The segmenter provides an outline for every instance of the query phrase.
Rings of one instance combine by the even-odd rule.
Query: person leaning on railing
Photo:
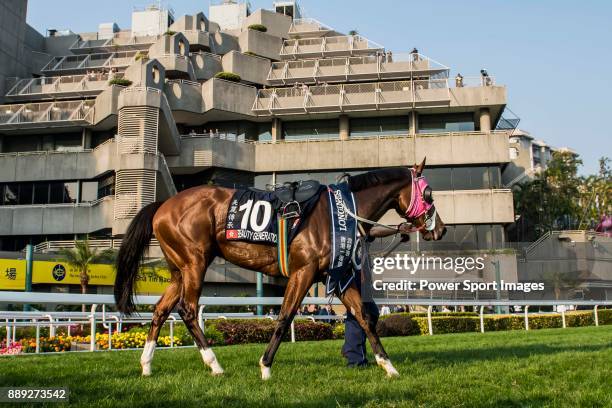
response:
[[[410,53],[410,54],[412,57],[412,61],[414,62],[419,61],[420,58],[419,55],[418,51],[416,47],[414,47]]]
[[[463,76],[459,73],[458,73],[455,78],[455,86],[459,88],[464,86],[463,81]]]

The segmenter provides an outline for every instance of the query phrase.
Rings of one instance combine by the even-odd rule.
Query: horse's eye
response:
[[[431,204],[433,203],[433,192],[431,188],[431,187],[427,186],[423,192],[423,199],[426,203]]]

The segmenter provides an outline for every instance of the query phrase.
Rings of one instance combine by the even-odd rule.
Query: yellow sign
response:
[[[16,290],[21,291],[25,290],[26,260],[0,259],[0,290]]]
[[[61,261],[33,261],[32,284],[80,285],[80,271],[69,264]],[[142,267],[136,279],[136,293],[161,294],[170,281],[170,273],[166,268]],[[0,259],[0,290],[25,290],[26,260]],[[94,286],[113,286],[116,274],[113,265],[105,264],[93,264],[88,267],[89,285]]]
[[[32,282],[35,284],[43,283],[48,284],[69,284],[80,285],[80,270],[65,262],[45,261],[34,261]],[[93,264],[88,267],[89,285],[114,285],[115,273],[113,266],[108,264]]]

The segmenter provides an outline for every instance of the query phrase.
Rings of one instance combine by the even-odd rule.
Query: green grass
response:
[[[273,379],[262,383],[257,362],[266,346],[262,344],[220,347],[214,350],[227,373],[222,377],[212,377],[195,349],[157,349],[153,365],[153,377],[140,378],[139,352],[133,351],[0,358],[0,386],[69,386],[71,403],[81,406],[111,407],[126,406],[214,406],[221,407],[280,406],[297,405],[307,407],[353,406],[384,407],[408,406],[513,407],[612,407],[612,326],[503,332],[457,334],[383,339],[384,344],[401,377],[387,380],[382,369],[374,366],[363,369],[347,369],[340,354],[341,341],[285,343],[281,346],[272,370]]]

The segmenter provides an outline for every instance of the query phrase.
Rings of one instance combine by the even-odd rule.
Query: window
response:
[[[111,174],[101,179],[98,183],[98,193],[97,198],[101,198],[106,196],[110,196],[114,195],[115,191],[115,175]]]
[[[540,146],[534,145],[532,147],[533,164],[534,166],[538,166],[541,165],[541,151]]]
[[[74,135],[63,135],[55,137],[54,144],[54,150],[59,151],[78,151],[82,150],[82,137],[79,133]]]
[[[4,136],[3,152],[9,153],[18,152],[24,152],[39,151],[42,149],[41,144],[41,139],[39,135],[34,136],[22,135],[17,136],[19,137],[11,136]]]
[[[499,167],[495,166],[490,166],[489,169],[489,188],[495,189],[496,188],[500,188],[502,187],[501,178],[501,172]]]
[[[33,203],[33,184],[31,183],[23,183],[18,186],[19,187],[18,204],[21,205],[29,205]]]
[[[472,113],[459,113],[457,114],[433,115],[419,115],[418,120],[418,133],[431,133],[454,132],[474,131],[475,127],[473,115]]]
[[[35,183],[34,186],[34,199],[33,203],[36,204],[47,204],[49,199],[49,184],[47,183]]]
[[[396,117],[364,118],[356,118],[350,120],[350,137],[356,137],[379,136],[402,135],[408,135],[410,131],[409,120],[408,116],[400,116]]]
[[[488,167],[458,167],[453,169],[453,189],[458,190],[464,190],[488,188],[489,184],[489,176]]]
[[[286,140],[296,140],[313,138],[316,139],[339,139],[339,124],[338,120],[319,120],[315,121],[304,121],[284,122],[282,127],[283,135]]]
[[[259,122],[257,132],[258,130],[258,140],[261,141],[271,141],[272,139],[271,129],[272,125],[271,123],[260,123]]]
[[[429,184],[434,191],[453,190],[452,181],[452,168],[426,168],[423,174],[426,178]]]

